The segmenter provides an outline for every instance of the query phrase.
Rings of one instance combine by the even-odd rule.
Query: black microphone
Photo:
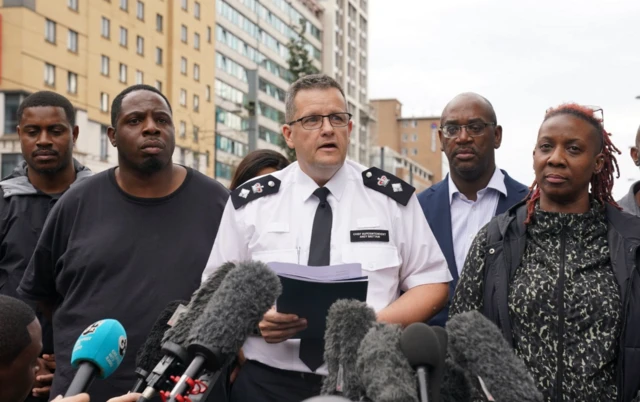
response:
[[[179,300],[170,302],[160,314],[151,329],[143,346],[138,351],[136,355],[136,368],[135,372],[138,378],[130,391],[133,392],[141,392],[147,387],[146,379],[159,362],[163,358],[164,354],[161,348],[162,343],[162,339],[165,333],[171,326],[169,322],[177,308],[181,305],[186,306],[188,302]]]
[[[523,361],[516,356],[512,348],[507,343],[498,327],[477,311],[470,311],[453,316],[447,323],[448,343],[448,352],[453,361],[465,371],[471,379],[480,389],[487,399],[491,396],[497,400],[504,401],[542,402],[543,398],[532,377],[529,373]]]
[[[443,374],[444,364],[445,353],[441,347],[437,335],[431,327],[423,323],[413,323],[405,328],[400,339],[400,347],[410,364],[416,371],[418,382],[418,389],[421,402],[431,401],[432,402],[440,402],[439,387],[436,389],[431,389],[428,384],[435,384],[434,376],[439,372],[440,380]]]
[[[376,323],[368,332],[362,341],[358,350],[357,367],[363,385],[366,391],[366,396],[376,402],[414,402],[418,401],[414,372],[400,348],[400,338],[402,330],[399,325]]]
[[[321,394],[326,395],[342,395],[349,399],[358,400],[365,395],[365,390],[358,375],[356,364],[358,349],[363,339],[376,320],[376,315],[373,309],[364,302],[353,300],[338,300],[329,309],[326,322],[324,360],[327,364],[328,376],[324,378]]]
[[[104,379],[112,374],[120,365],[124,357],[127,346],[127,337],[124,328],[116,319],[105,319],[96,322],[85,329],[78,338],[74,346],[71,358],[71,365],[78,369],[64,396],[69,397],[85,392],[96,377]]]
[[[264,315],[274,304],[282,290],[278,276],[263,263],[256,261],[247,261],[239,264],[236,269],[231,270],[209,301],[201,316],[194,324],[187,338],[188,350],[192,360],[182,376],[168,396],[169,401],[181,400],[193,387],[194,382],[205,369],[215,373],[235,357],[247,338],[262,319]]]
[[[162,356],[146,379],[147,385],[137,402],[149,402],[158,392],[170,390],[175,384],[170,378],[180,376],[189,362],[189,358],[186,348],[186,339],[196,319],[201,316],[208,302],[216,291],[228,273],[235,268],[235,264],[230,261],[220,266],[193,294],[187,308],[177,319],[174,325],[165,332],[162,341]]]

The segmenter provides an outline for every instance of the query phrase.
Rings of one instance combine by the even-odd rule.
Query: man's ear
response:
[[[110,126],[107,129],[107,134],[110,141],[113,147],[115,147],[117,146],[116,139],[116,132],[114,127]]]
[[[72,139],[74,145],[77,141],[77,140],[79,133],[79,128],[76,124],[76,126],[74,126],[72,133]]]
[[[287,146],[292,149],[295,149],[294,142],[292,136],[292,131],[290,125],[286,124],[284,124],[282,128],[282,133],[285,139]]]
[[[638,148],[634,146],[635,147],[631,147],[630,154],[633,161],[636,166],[640,166],[640,157]]]

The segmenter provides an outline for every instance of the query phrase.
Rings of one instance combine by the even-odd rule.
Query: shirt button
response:
[[[493,255],[495,253],[495,249],[493,248],[492,247],[489,251],[489,254]]]

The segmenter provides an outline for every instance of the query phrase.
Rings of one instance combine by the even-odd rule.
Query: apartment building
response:
[[[329,0],[321,2],[324,8],[323,21],[325,27],[323,37],[324,42],[323,57],[323,72],[333,77],[343,86],[347,98],[349,111],[353,114],[354,123],[349,152],[349,157],[364,165],[369,165],[369,153],[371,146],[376,144],[370,143],[371,125],[376,121],[375,110],[369,105],[368,94],[368,0]]]
[[[38,90],[53,90],[68,97],[77,109],[76,119],[80,129],[75,155],[83,163],[96,172],[117,164],[117,152],[109,143],[106,133],[110,122],[111,102],[118,93],[128,86],[141,83],[155,86],[165,94],[172,104],[176,129],[176,148],[174,160],[213,176],[215,143],[214,129],[215,121],[213,92],[215,76],[214,57],[215,4],[208,0],[4,0],[0,10],[1,59],[2,71],[0,82],[0,159],[2,163],[2,176],[6,175],[21,158],[16,126],[16,109],[25,96]]]
[[[423,172],[428,175],[423,179],[432,184],[442,180],[443,174],[441,145],[438,135],[440,116],[412,117],[402,117],[402,104],[396,99],[379,99],[370,101],[378,120],[373,123],[371,139],[372,147],[372,164],[380,160],[379,152],[381,148],[387,147],[400,156],[408,159],[403,165],[407,170],[411,164],[411,176],[423,176]]]
[[[250,135],[257,136],[256,147],[280,150],[281,127],[284,122],[285,93],[291,82],[288,61],[289,53],[286,46],[292,38],[297,38],[303,23],[305,27],[304,38],[314,65],[318,70],[322,70],[322,9],[315,0],[216,0],[215,47],[216,74],[214,87],[215,99],[216,135],[215,178],[228,186],[235,167],[249,149]],[[255,130],[250,130],[248,99],[251,81],[257,79],[257,104],[254,109],[257,120]]]

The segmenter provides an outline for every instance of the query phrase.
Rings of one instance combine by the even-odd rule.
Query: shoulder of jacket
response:
[[[364,185],[369,188],[385,195],[402,205],[406,206],[415,191],[414,187],[394,175],[375,167],[373,167],[362,172],[362,176]]]
[[[250,202],[268,195],[275,194],[279,191],[281,180],[280,180],[272,175],[266,175],[254,180],[252,180],[238,187],[231,192],[231,198],[233,205],[236,210],[246,205]]]

